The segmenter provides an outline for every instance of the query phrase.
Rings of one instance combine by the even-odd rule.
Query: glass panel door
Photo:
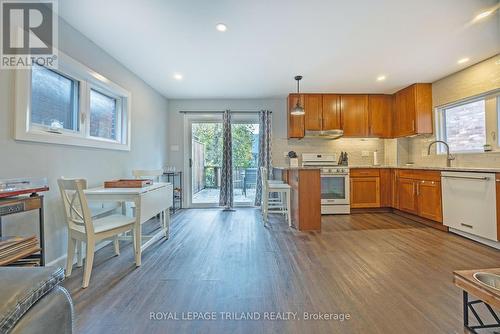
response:
[[[259,142],[259,124],[254,122],[233,122],[232,127],[232,142],[233,164],[233,193],[235,205],[250,206],[254,205],[257,177]]]
[[[191,202],[193,206],[218,206],[219,200],[222,159],[222,122],[193,122],[191,125],[191,148],[192,152],[190,166],[191,164]]]

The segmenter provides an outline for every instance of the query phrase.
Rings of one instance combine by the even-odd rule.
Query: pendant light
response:
[[[297,91],[298,99],[296,104],[292,110],[291,113],[291,115],[297,116],[304,115],[305,113],[304,108],[301,106],[300,101],[300,81],[302,78],[303,77],[299,75],[294,78],[297,82]]]

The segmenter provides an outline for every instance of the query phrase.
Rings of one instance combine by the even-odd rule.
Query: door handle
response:
[[[482,177],[464,176],[455,176],[447,175],[443,175],[440,177],[447,178],[463,179],[478,180],[488,180],[491,178],[487,177]]]
[[[193,163],[192,158],[189,158],[189,167],[192,168]]]

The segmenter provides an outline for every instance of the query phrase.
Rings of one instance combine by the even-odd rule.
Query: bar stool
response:
[[[270,182],[267,177],[267,168],[261,166],[262,194],[262,202],[261,207],[263,218],[264,225],[268,220],[268,213],[270,212],[277,211],[286,215],[288,222],[288,224],[291,228],[291,219],[290,210],[291,206],[290,201],[290,197],[291,187],[287,184],[281,182],[281,183]],[[270,200],[269,195],[271,193],[278,193],[278,198]]]

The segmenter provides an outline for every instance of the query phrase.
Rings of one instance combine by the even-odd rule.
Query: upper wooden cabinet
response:
[[[340,95],[336,94],[322,94],[322,105],[323,109],[322,122],[322,130],[331,130],[342,129],[341,120]]]
[[[369,131],[369,135],[373,137],[388,138],[392,138],[393,100],[393,95],[376,94],[378,95],[369,95],[368,100],[368,115]]]
[[[345,137],[365,137],[369,136],[368,117],[368,95],[341,95],[340,100],[342,116],[341,115],[342,123],[342,129],[343,127]]]
[[[287,116],[288,124],[288,138],[303,138],[305,133],[305,119],[304,115],[295,116],[290,114],[300,97],[301,104],[305,103],[304,102],[304,96],[296,94],[290,94],[288,97],[288,118]]]
[[[321,94],[305,94],[304,97],[305,124],[305,130],[312,130],[317,131],[322,130],[323,106],[323,100]]]
[[[431,84],[417,83],[401,90],[393,95],[379,94],[289,94],[288,99],[288,138],[303,138],[307,129],[315,131],[340,129],[344,130],[344,137],[368,137],[391,138],[409,136],[419,134],[431,134],[433,130],[432,121],[432,95]],[[304,109],[306,115],[294,116],[290,113],[299,98]]]
[[[432,134],[432,88],[431,84],[425,83],[416,83],[395,93],[394,104],[394,137],[401,137],[419,134]]]

